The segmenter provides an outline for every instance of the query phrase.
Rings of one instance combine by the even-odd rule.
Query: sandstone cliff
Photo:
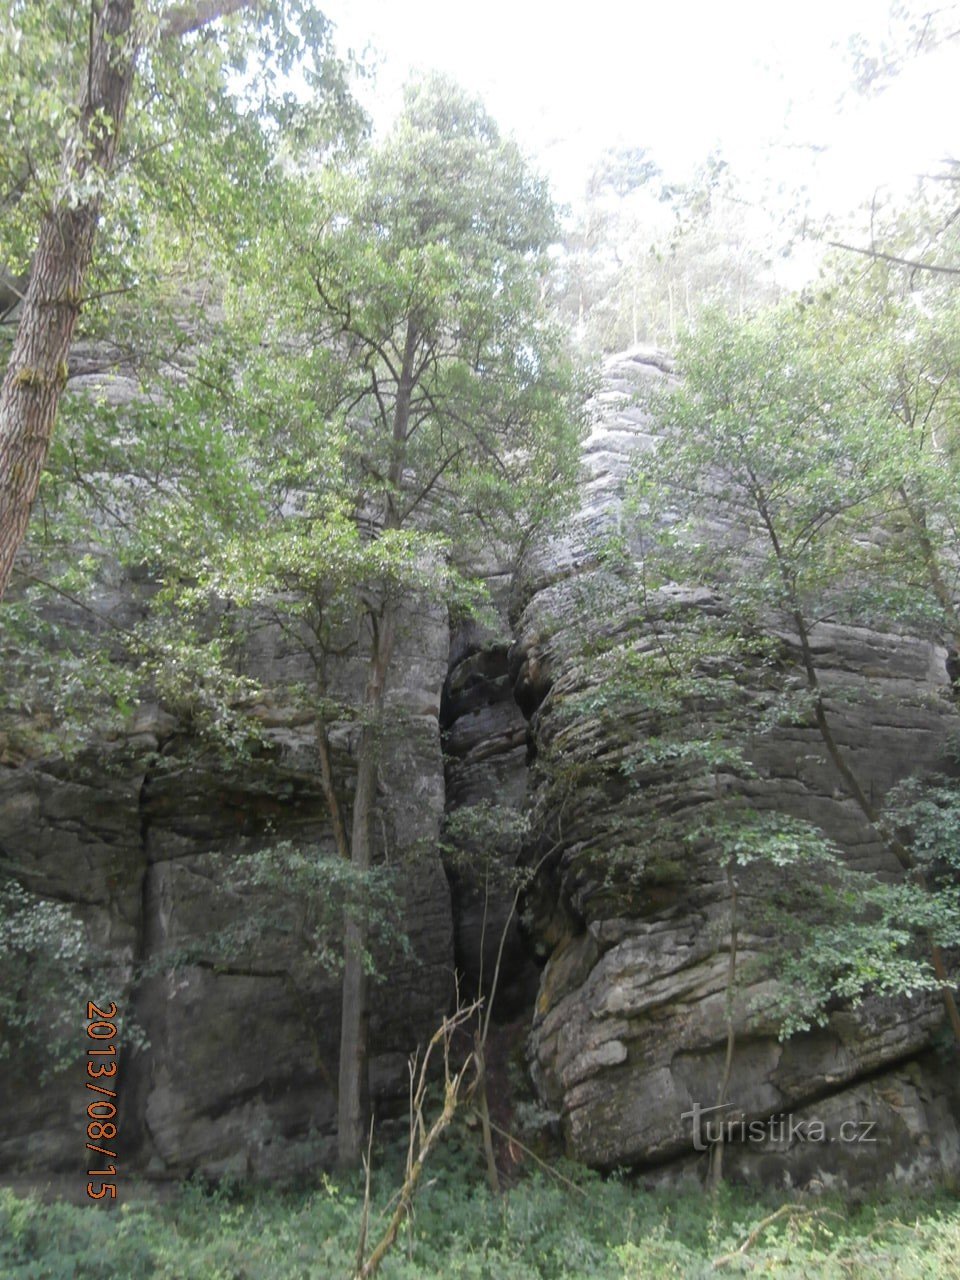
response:
[[[619,762],[644,731],[643,719],[626,710],[616,727],[560,714],[562,698],[590,688],[595,675],[583,660],[580,614],[605,569],[596,556],[596,535],[620,529],[623,483],[636,449],[653,447],[654,431],[631,397],[644,379],[668,377],[661,359],[634,354],[608,361],[586,454],[581,510],[564,534],[534,548],[516,579],[495,579],[503,620],[499,633],[449,626],[435,614],[408,620],[392,699],[406,717],[384,758],[380,780],[381,856],[406,863],[404,918],[412,949],[382,956],[387,978],[376,988],[371,1085],[381,1110],[403,1110],[407,1053],[432,1030],[451,1002],[455,969],[488,988],[513,897],[510,881],[490,887],[459,858],[440,859],[442,815],[487,802],[535,820],[502,857],[538,870],[506,935],[498,1013],[529,1026],[529,1061],[539,1098],[559,1119],[571,1155],[598,1167],[633,1166],[664,1175],[703,1168],[692,1142],[689,1112],[713,1102],[725,1055],[727,890],[720,866],[649,847],[651,790],[624,786]],[[281,632],[266,623],[251,634],[243,669],[272,692],[256,711],[271,747],[261,761],[234,767],[192,750],[175,718],[160,706],[143,706],[123,736],[71,759],[10,757],[0,769],[0,861],[31,890],[70,905],[113,972],[112,997],[140,1028],[123,1061],[121,1127],[128,1167],[175,1179],[196,1172],[281,1177],[313,1170],[332,1155],[338,1014],[337,981],[304,964],[294,937],[274,936],[240,965],[203,948],[217,931],[274,909],[267,898],[223,889],[229,862],[285,839],[331,848],[332,836],[317,777],[312,724],[284,703],[284,689],[307,677]],[[726,1168],[744,1177],[794,1181],[940,1178],[960,1169],[955,1107],[932,1050],[942,1018],[937,1000],[871,1001],[785,1043],[750,1010],[767,989],[760,969],[738,994],[739,1033],[729,1091],[730,1112],[746,1122],[778,1116],[872,1122],[877,1142],[818,1144],[774,1132],[765,1142],[730,1143]],[[878,796],[911,771],[938,768],[947,738],[960,727],[940,650],[916,638],[824,626],[815,641],[841,742]],[[816,820],[859,869],[886,871],[883,850],[833,777],[812,728],[794,723],[764,738],[752,795],[760,807]],[[0,1165],[8,1175],[43,1175],[76,1167],[78,1088],[70,1071],[36,1085],[21,1059],[0,1063],[6,1111]],[[560,753],[583,785],[565,796],[561,822],[541,757]],[[341,785],[350,791],[352,729],[345,723],[332,734]],[[105,590],[102,606],[117,615],[135,608],[136,584],[120,581]],[[629,843],[635,854],[628,876],[604,871],[604,848]],[[723,609],[712,592],[691,583],[676,598],[692,611]],[[83,352],[77,378],[128,395]],[[742,889],[758,903],[777,886],[760,871]],[[744,938],[745,958],[764,949],[760,934]],[[695,800],[667,775],[681,808]],[[628,608],[621,622],[626,635],[642,624]],[[348,685],[358,674],[347,663],[339,677]]]

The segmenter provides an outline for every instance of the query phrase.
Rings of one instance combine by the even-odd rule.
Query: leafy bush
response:
[[[498,1202],[487,1192],[469,1146],[458,1152],[453,1142],[431,1168],[411,1222],[380,1270],[383,1280],[636,1280],[759,1273],[781,1277],[862,1278],[895,1275],[905,1280],[954,1275],[960,1248],[960,1210],[953,1199],[901,1197],[850,1207],[835,1199],[782,1204],[725,1187],[711,1200],[697,1189],[650,1192],[617,1177],[606,1178],[563,1164],[554,1178],[540,1172],[521,1178]],[[133,1280],[349,1280],[354,1265],[361,1201],[359,1185],[337,1185],[324,1178],[318,1188],[294,1193],[187,1184],[170,1204],[120,1203],[105,1222],[96,1206],[50,1205],[0,1191],[0,1276],[14,1280],[79,1280],[107,1275]],[[371,1230],[389,1203],[401,1157],[389,1150],[378,1163]]]

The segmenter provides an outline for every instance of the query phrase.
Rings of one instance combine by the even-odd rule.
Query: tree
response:
[[[838,739],[816,656],[815,629],[826,618],[895,625],[933,611],[948,617],[946,591],[940,591],[929,511],[920,493],[932,498],[928,463],[923,460],[923,424],[902,384],[891,401],[883,351],[858,349],[855,336],[826,331],[819,315],[789,307],[741,324],[716,316],[703,322],[680,346],[681,386],[656,404],[664,434],[654,460],[645,466],[638,487],[649,514],[662,520],[667,485],[706,495],[688,540],[670,535],[675,551],[671,572],[718,584],[743,617],[753,617],[761,630],[765,613],[782,616],[793,630],[808,710],[839,782],[908,879],[926,892],[926,878],[916,856],[878,807]],[[954,1036],[960,1043],[960,1020],[944,963],[937,924],[928,929],[932,969],[942,993]],[[906,519],[912,571],[904,578],[903,542],[876,536],[889,521],[891,504]],[[735,517],[731,534],[718,540],[714,526],[705,563],[703,519],[722,520]],[[927,483],[911,500],[910,491],[926,473]]]
[[[717,1066],[716,1105],[753,1106],[743,1092],[729,1100],[738,1036],[788,1036],[826,1022],[840,1000],[854,1008],[867,995],[907,995],[940,987],[917,944],[932,931],[945,947],[960,938],[957,892],[930,895],[909,884],[891,884],[850,868],[806,805],[791,813],[790,789],[770,781],[766,739],[780,727],[810,722],[809,692],[796,677],[796,658],[777,636],[783,626],[739,587],[746,551],[737,509],[726,510],[733,528],[710,527],[710,541],[700,555],[682,556],[683,534],[672,521],[658,544],[645,524],[643,541],[600,545],[595,568],[579,577],[558,602],[555,639],[550,613],[537,615],[537,642],[550,657],[552,687],[537,717],[537,806],[530,825],[544,843],[558,830],[564,857],[552,860],[564,902],[586,923],[642,913],[649,927],[689,901],[691,884],[704,928],[698,938],[722,958],[726,1051]],[[721,587],[702,585],[728,544],[739,577]],[[666,463],[653,513],[659,519],[682,504],[670,486],[675,471]],[[710,1176],[719,1180],[723,1152],[720,1142],[711,1148]],[[670,534],[682,545],[671,555]]]
[[[680,326],[712,306],[741,316],[748,306],[775,299],[778,291],[771,272],[772,239],[769,215],[759,202],[747,199],[725,160],[712,153],[685,183],[668,183],[639,148],[605,155],[589,180],[577,223],[567,231],[564,244],[564,305],[580,341],[601,351],[616,351],[642,342],[673,346]]]
[[[15,337],[0,390],[0,599],[6,590],[16,552],[24,536],[52,436],[67,372],[67,358],[79,314],[85,302],[85,287],[109,185],[116,166],[138,66],[147,57],[163,60],[175,46],[179,58],[187,47],[178,42],[201,40],[212,22],[243,11],[255,11],[267,44],[289,65],[294,34],[286,26],[283,4],[238,0],[208,0],[151,7],[136,0],[105,0],[90,5],[87,22],[84,6],[64,0],[16,0],[1,62],[10,73],[5,88],[15,138],[21,128],[28,133],[24,145],[3,150],[1,170],[6,204],[15,206],[19,223],[31,206],[39,206],[39,232],[31,259]],[[44,65],[80,95],[77,107],[31,77]],[[303,6],[295,4],[312,38],[328,39],[325,20]],[[24,275],[4,263],[6,292],[15,292]],[[62,76],[63,64],[73,75]]]
[[[278,335],[276,358],[300,369],[320,399],[301,405],[285,436],[282,458],[273,438],[264,483],[277,486],[260,519],[210,553],[206,584],[223,597],[266,610],[306,646],[317,677],[307,696],[317,716],[318,761],[337,846],[359,876],[368,872],[374,859],[378,760],[390,717],[386,698],[398,637],[418,602],[463,610],[477,601],[470,563],[485,544],[506,554],[563,501],[575,471],[580,417],[578,384],[543,299],[555,224],[547,191],[482,107],[444,79],[431,78],[408,89],[403,114],[389,137],[352,168],[320,176],[314,224],[303,231],[301,253],[312,266],[295,324],[307,338]],[[369,927],[360,913],[345,918],[338,1113],[339,1161],[353,1167],[360,1159],[366,1124]],[[349,815],[343,810],[331,765],[328,726],[339,717],[357,720],[356,783]],[[330,667],[346,653],[363,655],[365,679],[358,703],[345,708],[331,686]]]
[[[940,278],[955,286],[960,275],[955,226],[959,211],[957,194],[960,172],[956,156],[944,155],[932,172],[917,172],[917,193],[907,214],[898,207],[892,222],[884,217],[875,191],[871,204],[868,229],[865,225],[853,244],[851,232],[844,227],[841,239],[829,239],[830,246],[876,263],[905,267],[914,283],[925,278]],[[931,58],[960,38],[960,6],[953,0],[931,6],[924,0],[894,0],[889,7],[884,30],[853,34],[848,42],[852,79],[850,94],[876,97],[889,89],[911,64]]]

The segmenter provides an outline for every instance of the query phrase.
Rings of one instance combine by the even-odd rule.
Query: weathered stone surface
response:
[[[0,769],[0,869],[45,898],[76,904],[75,911],[84,920],[93,949],[110,958],[112,974],[118,989],[128,990],[137,946],[141,868],[138,808],[143,773],[114,775],[77,769],[72,779],[50,765]],[[50,1063],[44,1046],[24,1035],[8,1058],[0,1062],[0,1087],[3,1099],[3,1124],[0,1130],[0,1169],[25,1174],[78,1168],[77,1153],[83,1149],[83,1083],[78,1073],[48,1078]],[[78,1048],[85,1030],[85,1006],[66,1011],[75,1022]],[[41,991],[28,989],[19,994],[24,1003],[41,1000]]]
[[[728,1175],[763,1186],[799,1187],[812,1191],[874,1186],[887,1182],[907,1187],[935,1184],[960,1166],[960,1148],[956,1119],[958,1103],[956,1080],[949,1080],[935,1059],[919,1059],[854,1084],[796,1111],[790,1118],[778,1117],[760,1126],[751,1139],[749,1127],[735,1126],[723,1159]]]
[[[487,565],[504,620],[496,634],[466,623],[449,636],[446,618],[430,611],[406,619],[388,700],[403,720],[386,746],[380,770],[379,855],[403,866],[404,912],[413,955],[384,955],[385,980],[373,993],[371,1086],[381,1111],[404,1105],[407,1054],[449,1008],[455,967],[470,988],[489,993],[502,931],[509,918],[496,1014],[530,1021],[529,1062],[542,1101],[559,1114],[570,1154],[602,1168],[630,1164],[659,1179],[700,1174],[705,1158],[694,1149],[691,1112],[715,1103],[726,1049],[729,884],[709,853],[659,845],[650,822],[652,796],[669,794],[681,819],[724,801],[668,768],[645,789],[630,785],[618,766],[648,729],[641,715],[564,717],[563,698],[595,688],[596,674],[581,652],[582,625],[607,581],[597,537],[624,531],[623,484],[637,451],[655,447],[655,430],[631,398],[640,380],[670,376],[659,357],[637,353],[609,362],[586,455],[581,509],[562,537],[534,548],[516,579]],[[311,963],[292,935],[264,934],[250,954],[225,962],[212,943],[218,931],[277,910],[295,925],[291,903],[228,887],[230,864],[283,839],[330,851],[333,837],[318,782],[314,720],[284,692],[312,675],[300,645],[265,618],[253,620],[243,639],[243,667],[265,690],[252,711],[269,743],[263,759],[231,770],[195,752],[177,718],[156,702],[140,706],[123,733],[70,763],[30,755],[0,738],[0,867],[40,893],[70,903],[110,967],[111,997],[135,1019],[149,1046],[123,1048],[120,1123],[124,1167],[167,1178],[203,1173],[286,1177],[311,1170],[332,1154],[339,1011],[337,981]],[[725,1171],[736,1178],[804,1187],[936,1179],[960,1167],[956,1100],[930,1049],[942,1016],[933,996],[835,1011],[826,1027],[781,1044],[767,1012],[773,990],[763,962],[770,935],[752,924],[741,931],[736,1047],[725,1116],[745,1129],[726,1144]],[[943,651],[916,639],[850,627],[821,626],[813,639],[838,739],[877,802],[909,772],[934,768],[960,719],[948,693]],[[852,868],[894,876],[898,869],[834,776],[813,726],[799,719],[752,744],[757,777],[738,779],[736,792],[757,806],[813,820],[841,846]],[[0,1063],[4,1108],[0,1171],[26,1177],[76,1169],[83,1117],[74,1073],[36,1085],[33,1057]],[[443,868],[438,851],[442,816],[486,805],[537,819],[526,854],[538,875],[512,919],[513,890],[482,872],[491,849],[468,843]],[[96,352],[77,348],[71,360],[72,383],[117,404],[143,394],[132,369],[106,374]],[[105,565],[97,608],[128,626],[142,617],[149,590]],[[744,918],[779,889],[775,871],[744,868],[738,887]],[[357,728],[346,720],[329,732],[339,784],[349,798]],[[725,603],[712,589],[694,584],[672,589],[671,606],[719,618]],[[560,801],[550,796],[536,757],[557,753],[576,780]],[[365,677],[362,654],[336,664],[335,685],[346,698],[359,694]],[[822,1121],[829,1141],[810,1141],[774,1123]],[[640,608],[627,601],[617,625],[642,642]],[[83,613],[63,601],[56,620],[65,627],[91,625]],[[773,624],[788,669],[797,644],[788,626]],[[609,851],[626,843],[630,857],[610,867]],[[512,845],[501,869],[516,871]],[[853,1122],[858,1141],[839,1140]],[[76,1013],[81,1054],[84,1009]]]
[[[287,1178],[317,1168],[333,1153],[339,1012],[339,981],[311,962],[296,934],[295,903],[228,887],[230,862],[285,840],[330,853],[334,845],[319,780],[312,719],[284,701],[284,686],[305,677],[305,666],[276,629],[261,627],[247,667],[271,692],[256,710],[270,749],[262,761],[231,769],[196,750],[174,717],[157,704],[143,704],[131,718],[125,739],[100,743],[72,763],[43,758],[0,770],[0,867],[38,893],[69,903],[85,927],[92,951],[109,962],[109,997],[137,1026],[120,1050],[120,1127],[123,1168],[178,1179],[195,1172]],[[389,702],[399,719],[384,748],[379,777],[378,856],[401,867],[401,924],[410,939],[409,957],[380,945],[378,961],[385,980],[374,985],[371,1018],[371,1090],[376,1104],[387,1112],[404,1108],[408,1088],[407,1055],[434,1030],[451,1003],[454,968],[450,893],[437,848],[445,794],[437,715],[447,666],[448,634],[445,616],[435,612],[410,618],[404,627]],[[82,1146],[82,1062],[35,1087],[39,1046],[23,1046],[34,1066],[16,1057],[0,1063],[0,1087],[14,1105],[0,1139],[0,1169],[27,1176],[76,1167]],[[214,944],[218,932],[277,910],[291,930],[254,936],[248,951],[223,957]],[[346,724],[334,729],[334,762],[347,797],[352,787],[354,731]],[[344,666],[339,676],[347,693],[363,675],[362,660]],[[78,1054],[84,1052],[85,1007],[74,1010]]]
[[[655,447],[655,431],[628,397],[642,379],[664,375],[640,357],[610,361],[597,424],[588,443],[582,509],[565,537],[534,552],[519,586],[515,672],[517,698],[529,713],[534,746],[579,779],[559,820],[542,772],[530,793],[546,833],[558,844],[527,906],[545,962],[530,1041],[531,1066],[543,1102],[560,1113],[569,1153],[596,1166],[682,1167],[692,1148],[689,1112],[714,1104],[724,1067],[730,907],[723,869],[681,843],[665,847],[653,831],[657,806],[669,795],[671,812],[692,825],[723,798],[684,783],[682,769],[653,772],[643,786],[630,786],[618,766],[626,753],[650,731],[642,713],[627,708],[620,719],[563,716],[564,699],[596,688],[597,672],[580,658],[584,627],[576,625],[607,581],[596,551],[596,534],[619,532],[624,480],[636,451]],[[784,1112],[816,1112],[837,1122],[871,1112],[886,1145],[882,1159],[851,1154],[845,1143],[760,1153],[748,1142],[726,1166],[739,1177],[761,1177],[775,1165],[777,1180],[928,1178],[958,1169],[956,1118],[922,1062],[943,1016],[936,996],[893,1002],[869,999],[858,1010],[834,1013],[826,1027],[781,1043],[762,1011],[770,996],[762,935],[741,937],[735,1021],[737,1030],[727,1114],[756,1122]],[[945,652],[924,641],[859,628],[823,625],[814,632],[817,661],[837,739],[876,803],[904,776],[943,767],[945,744],[960,726],[945,671]],[[845,791],[813,724],[801,721],[757,738],[751,754],[758,776],[731,784],[754,805],[812,821],[843,849],[850,867],[894,877],[899,866]],[[738,872],[741,913],[763,904],[777,890],[777,872],[754,866]],[[705,587],[672,588],[671,606],[720,616],[724,601]],[[605,623],[643,641],[639,610],[624,601],[619,623]],[[772,622],[787,666],[796,659],[797,643],[788,626]],[[608,852],[625,841],[629,856],[611,869]],[[934,1116],[939,1132],[910,1147]],[[912,1085],[897,1091],[906,1071]]]

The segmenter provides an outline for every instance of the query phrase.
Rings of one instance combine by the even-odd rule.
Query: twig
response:
[[[759,1222],[753,1229],[741,1245],[735,1250],[713,1260],[712,1265],[716,1268],[721,1268],[745,1255],[765,1230],[775,1222],[785,1217],[794,1216],[800,1217],[808,1216],[814,1211],[805,1207],[790,1204],[786,1204]]]
[[[515,1145],[545,1170],[571,1190],[585,1199],[591,1199],[586,1191],[540,1157],[512,1134],[500,1127],[491,1120],[490,1124],[492,1129]]]

